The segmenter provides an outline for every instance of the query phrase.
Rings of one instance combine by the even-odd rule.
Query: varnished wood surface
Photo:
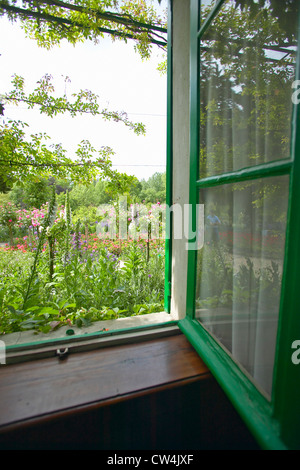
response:
[[[110,402],[117,402],[127,397],[132,397],[185,383],[195,380],[200,380],[210,377],[210,373],[205,365],[182,334],[166,338],[162,338],[141,343],[113,347],[82,353],[72,354],[64,360],[60,361],[57,357],[0,367],[0,429],[14,423],[85,407]]]

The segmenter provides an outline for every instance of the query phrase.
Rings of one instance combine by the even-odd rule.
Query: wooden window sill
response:
[[[183,335],[179,334],[166,338],[155,339],[137,344],[132,344],[105,348],[98,350],[68,355],[65,360],[60,360],[56,357],[32,361],[25,363],[0,366],[0,431],[8,426],[17,425],[25,421],[39,420],[84,409],[102,406],[161,390],[208,378],[210,374],[206,366]]]

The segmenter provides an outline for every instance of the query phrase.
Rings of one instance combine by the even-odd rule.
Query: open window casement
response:
[[[299,59],[298,54],[299,2],[283,2],[279,9],[276,1],[268,1],[263,7],[252,0],[204,1],[192,0],[188,2],[173,0],[171,4],[172,14],[172,124],[173,206],[178,205],[189,218],[187,236],[176,238],[175,233],[180,222],[173,209],[172,271],[171,311],[178,315],[180,327],[207,364],[263,448],[299,448],[300,407],[297,393],[300,383],[300,367],[297,354],[297,343],[300,339],[300,326],[297,288],[299,277],[299,198],[297,180],[299,172],[299,101],[298,97]]]

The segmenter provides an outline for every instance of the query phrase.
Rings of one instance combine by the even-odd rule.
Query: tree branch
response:
[[[127,26],[127,25],[134,26],[151,30],[155,30],[161,32],[166,33],[167,29],[163,27],[153,24],[149,24],[138,21],[134,19],[131,15],[108,12],[103,11],[90,8],[86,8],[81,6],[64,2],[60,0],[35,0],[35,3],[42,4],[46,4],[50,6],[57,6],[69,10],[80,12],[80,13],[96,15],[97,18],[107,20]],[[30,2],[30,0],[25,0],[25,2]]]
[[[83,30],[88,28],[87,26],[77,21],[71,20],[67,18],[59,17],[43,12],[34,11],[10,5],[0,0],[0,7],[4,10],[18,15],[21,17],[37,19],[41,19],[53,23],[57,23],[63,26],[67,25],[76,27]],[[136,35],[125,32],[102,27],[96,25],[96,29],[101,33],[109,34],[113,36],[126,38],[131,39],[137,39]],[[148,31],[145,31],[148,35],[149,42],[156,45],[161,46],[167,46],[167,40],[159,41],[155,39],[150,35]]]

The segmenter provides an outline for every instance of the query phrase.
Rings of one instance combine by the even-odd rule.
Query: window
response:
[[[256,0],[169,0],[167,164],[167,205],[182,204],[188,199],[191,216],[187,250],[186,240],[177,239],[172,231],[176,215],[170,214],[170,238],[166,239],[165,292],[165,311],[176,317],[176,322],[208,366],[263,449],[299,449],[300,402],[298,398],[300,386],[300,337],[299,260],[300,216],[299,212],[300,188],[297,182],[300,175],[300,140],[298,90],[300,82],[298,48],[299,2],[287,0],[266,0],[264,5]],[[66,338],[79,350],[82,337]],[[87,339],[102,339],[98,332]]]
[[[191,0],[190,35],[190,203],[193,209],[193,217],[190,226],[191,233],[198,233],[197,248],[188,251],[187,290],[187,317],[178,323],[222,385],[263,448],[298,448],[299,440],[297,436],[300,422],[300,412],[297,391],[300,385],[299,368],[292,359],[293,345],[300,335],[297,283],[299,272],[298,247],[299,242],[298,213],[299,197],[297,185],[299,141],[298,104],[296,94],[299,63],[297,59],[297,43],[299,8],[297,2],[284,2],[266,1],[263,5],[253,0],[235,0],[208,2]]]
[[[52,16],[54,23],[47,24],[47,5],[37,7],[30,5],[24,6],[24,10],[20,10],[14,5],[3,5],[1,24],[3,24],[3,37],[10,38],[17,35],[19,40],[14,42],[7,40],[2,55],[3,64],[2,79],[2,87],[0,101],[4,100],[5,106],[4,114],[0,116],[3,127],[13,118],[19,119],[24,115],[25,121],[31,118],[30,125],[30,133],[44,131],[54,139],[48,147],[53,148],[54,143],[61,142],[62,147],[67,146],[68,155],[76,153],[76,147],[82,139],[90,139],[93,147],[105,150],[106,143],[112,146],[117,156],[108,156],[108,160],[112,158],[111,172],[113,182],[115,167],[122,174],[125,170],[128,175],[135,173],[138,179],[146,178],[156,171],[161,173],[165,168],[165,105],[166,76],[160,74],[157,68],[165,58],[164,53],[167,42],[167,33],[163,20],[166,1],[154,5],[153,16],[149,15],[153,6],[149,5],[149,13],[144,12],[143,17],[145,21],[154,21],[155,16],[162,17],[161,23],[154,26],[159,38],[152,38],[155,50],[152,63],[142,61],[143,54],[147,56],[146,42],[140,51],[142,57],[138,55],[139,48],[134,52],[134,43],[130,41],[128,45],[117,42],[113,44],[116,56],[112,57],[111,38],[102,38],[99,44],[91,42],[92,33],[86,40],[86,31],[78,23],[74,24],[75,31],[70,28],[57,28],[57,36],[53,32],[54,24],[73,21],[72,10],[82,11],[81,5],[76,5],[71,8],[69,4],[64,5],[65,13],[71,15],[69,19]],[[161,255],[156,257],[157,264],[153,269],[160,275],[159,298],[159,303],[153,301],[156,287],[150,282],[154,281],[154,275],[143,270],[144,282],[134,289],[142,291],[148,281],[149,287],[151,308],[146,316],[140,315],[124,318],[125,307],[117,304],[116,297],[123,299],[129,298],[125,292],[124,283],[112,286],[113,281],[109,287],[104,281],[97,278],[96,268],[99,274],[101,270],[95,261],[96,257],[90,247],[88,255],[77,263],[75,269],[66,274],[65,279],[69,280],[68,292],[64,291],[61,297],[56,296],[56,287],[62,277],[59,272],[60,254],[54,258],[54,254],[58,247],[59,243],[53,244],[49,264],[49,279],[46,272],[42,272],[39,278],[48,290],[43,296],[41,287],[34,306],[33,302],[23,311],[22,303],[18,297],[21,288],[25,285],[30,274],[26,272],[23,279],[17,275],[21,285],[14,285],[11,289],[17,300],[12,296],[7,303],[14,316],[15,323],[12,328],[6,328],[6,319],[2,315],[0,335],[8,348],[18,350],[35,347],[44,344],[50,347],[49,343],[55,347],[63,340],[69,344],[87,338],[104,337],[113,335],[116,330],[122,332],[129,330],[134,332],[141,327],[153,327],[163,324],[169,324],[171,316],[163,311],[162,298],[163,298],[164,266],[163,262],[164,256],[164,241],[159,240]],[[50,99],[45,105],[45,109],[51,103],[59,103],[55,100],[58,95],[62,95],[61,100],[62,108],[69,109],[67,104],[75,101],[72,93],[84,90],[80,96],[83,111],[88,110],[91,115],[91,107],[86,105],[95,103],[96,116],[102,107],[107,110],[102,116],[106,116],[103,129],[96,117],[86,114],[70,117],[67,112],[62,119],[58,116],[59,125],[53,128],[53,124],[57,122],[56,116],[53,120],[51,112],[41,117],[39,107],[26,113],[26,104],[18,108],[14,107],[14,100],[7,100],[8,90],[12,87],[11,76],[14,71],[21,75],[25,74],[25,86],[23,91],[20,77],[16,82],[18,86],[16,94],[12,93],[12,97],[24,98],[25,103],[27,90],[35,87],[37,80],[41,80],[38,92],[29,96],[32,100],[32,108],[34,104],[34,97],[39,105],[39,99],[43,100],[49,91]],[[73,235],[77,220],[85,219],[85,223],[81,224],[80,230],[85,247],[91,245],[88,241],[99,243],[97,230],[101,223],[96,226],[98,219],[104,226],[106,221],[102,213],[95,212],[99,207],[108,206],[114,210],[113,201],[120,208],[121,202],[116,195],[91,204],[90,211],[84,209],[78,217],[74,213],[77,208],[72,208],[72,216],[74,224],[72,228]],[[31,148],[35,142],[39,142],[37,138],[32,145],[25,148],[24,155],[20,150],[21,168],[29,168],[25,175],[18,173],[20,181],[30,177],[31,162],[36,163],[37,167],[46,165],[46,170],[51,156],[50,150],[46,155],[45,159],[40,163],[34,154],[27,155],[26,150]],[[34,244],[40,232],[30,227],[30,233],[24,225],[16,237],[22,235],[20,244],[22,249],[30,251],[36,248]],[[61,320],[55,317],[55,312],[71,313],[75,303],[70,300],[76,294],[79,301],[78,305],[83,311],[83,317],[78,319],[68,319],[70,323],[63,323],[63,327],[57,326]],[[19,13],[28,29],[30,24],[32,28],[32,37],[38,38],[41,43],[53,40],[54,46],[48,50],[37,47],[36,41],[26,38],[20,27]],[[98,294],[99,308],[110,306],[108,316],[103,316],[103,322],[99,314],[99,322],[88,318],[89,312],[85,317],[85,310],[98,310],[95,300],[94,294]],[[91,268],[89,275],[81,277],[86,280],[85,285],[72,283],[76,273],[83,272],[83,265],[87,265],[89,260]],[[147,131],[145,136],[132,135],[135,127],[130,128],[132,115],[132,122],[141,121],[145,123]],[[7,157],[5,145],[3,145],[0,152],[2,157],[2,171],[4,163],[9,171],[17,162],[13,160],[13,156]],[[76,165],[80,168],[84,161],[90,169],[91,158],[86,163],[86,156],[89,152],[94,153],[88,146],[83,145],[78,155],[82,160]],[[107,263],[107,272],[112,268],[113,277],[116,277],[116,266],[113,262],[115,257],[107,255],[104,258]],[[120,134],[116,137],[115,121],[120,117],[125,125],[120,130]],[[66,41],[72,37],[75,42],[78,38],[77,34],[83,36],[84,42],[74,46]],[[146,312],[142,301],[136,301],[137,313]],[[115,31],[111,31],[113,38],[120,37],[125,39],[124,31]],[[63,158],[64,152],[58,143],[58,157],[64,161],[62,167],[67,166]],[[130,225],[127,221],[131,215],[129,207],[126,206],[125,215],[125,226]],[[134,71],[134,66],[130,65],[130,60],[140,65],[141,75]],[[109,112],[119,106],[129,112],[128,120],[125,112]],[[11,11],[12,16],[16,15],[18,19],[11,25],[5,15],[9,16]],[[62,192],[57,200],[59,205],[65,204],[65,198]],[[162,238],[162,233],[155,234],[153,229],[152,240]],[[79,199],[83,200],[86,193],[80,191],[80,187],[77,194]],[[64,13],[52,5],[55,14],[64,16]],[[111,298],[107,302],[101,297],[102,293],[108,294]],[[67,240],[71,245],[70,250],[75,244],[76,237]],[[33,22],[35,17],[40,17],[42,26]],[[113,2],[116,9],[116,15],[120,13],[118,2]],[[85,86],[99,95],[99,101],[91,91],[90,95]],[[64,39],[63,33],[68,29],[71,35]],[[113,254],[118,254],[118,240]],[[22,321],[21,333],[16,324]],[[12,278],[11,273],[7,269],[6,277]],[[56,40],[60,43],[60,38],[64,43],[56,47]],[[113,93],[109,95],[109,87],[114,87]],[[52,84],[55,85],[55,92],[52,97]],[[59,167],[59,162],[55,161],[53,168]],[[63,230],[58,229],[62,241]],[[30,61],[21,59],[30,55]],[[153,196],[157,202],[159,198],[157,193]],[[139,23],[149,31],[149,26]],[[140,200],[140,207],[147,207]],[[42,150],[46,149],[46,145],[40,145]],[[34,326],[43,327],[33,331]],[[110,63],[109,67],[105,70],[105,64]],[[42,81],[42,75],[49,72]],[[154,74],[151,79],[150,67]],[[118,225],[117,236],[121,232]],[[45,266],[49,262],[45,256]],[[52,178],[58,175],[53,171]],[[145,222],[146,217],[144,212],[142,215]],[[114,303],[111,299],[113,291],[114,297]],[[137,160],[133,160],[135,151]],[[23,247],[23,238],[27,240]],[[158,92],[153,92],[156,85]],[[103,36],[101,28],[98,33]],[[95,217],[91,223],[90,216]],[[41,34],[42,29],[44,33],[44,39]],[[146,109],[146,101],[150,107]],[[5,286],[5,282],[1,282],[1,286]],[[93,285],[93,293],[89,290]],[[44,317],[47,324],[43,325]],[[46,177],[50,176],[45,170]],[[138,8],[135,15],[139,15]],[[12,133],[7,132],[9,138]],[[154,259],[150,254],[150,261]],[[122,317],[114,321],[117,316]],[[128,206],[131,202],[128,197]],[[39,214],[42,218],[45,213]],[[32,244],[31,250],[27,247]],[[105,32],[110,32],[106,27]],[[92,232],[96,237],[91,237]],[[122,8],[130,8],[123,5]],[[133,38],[132,33],[128,37]],[[17,126],[14,130],[17,134]],[[141,169],[144,173],[138,173]],[[104,272],[104,278],[108,278]],[[115,308],[116,314],[112,313]],[[100,9],[104,6],[98,5]],[[148,93],[151,87],[152,92]],[[111,131],[111,138],[108,136]],[[151,95],[155,93],[155,98]],[[131,101],[126,103],[126,99]],[[38,195],[42,192],[42,187]],[[63,211],[59,211],[62,216]],[[31,257],[28,262],[32,261]]]

